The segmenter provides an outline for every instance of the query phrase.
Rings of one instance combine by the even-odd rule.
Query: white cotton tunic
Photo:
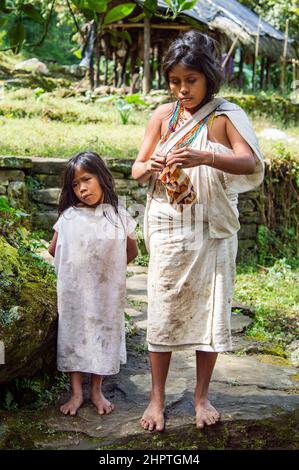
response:
[[[150,351],[155,352],[171,351],[193,347],[197,350],[212,352],[224,352],[232,349],[230,321],[232,300],[235,280],[235,264],[238,244],[237,233],[227,238],[218,239],[209,237],[206,185],[206,172],[210,170],[205,165],[184,170],[190,177],[198,197],[198,204],[191,206],[186,206],[184,216],[167,202],[165,188],[160,184],[156,183],[148,215],[150,247],[150,258],[148,278],[148,325],[147,336]],[[211,145],[217,153],[231,153],[230,149],[206,141],[207,130],[205,127],[201,136],[201,148],[209,149]],[[237,211],[238,194],[234,194],[235,210]]]
[[[231,307],[235,281],[235,267],[238,243],[237,232],[240,227],[238,219],[238,193],[247,191],[259,185],[263,179],[264,165],[253,130],[244,112],[236,106],[221,99],[216,99],[206,105],[184,125],[173,133],[165,143],[158,144],[157,149],[166,154],[173,148],[177,141],[193,127],[195,123],[216,109],[216,114],[226,114],[253,150],[256,162],[255,172],[251,175],[233,175],[204,165],[183,169],[189,177],[198,196],[195,204],[185,206],[182,214],[168,202],[165,188],[159,180],[152,179],[148,194],[144,230],[146,244],[150,253],[148,277],[148,321],[147,338],[150,351],[156,352],[171,351],[191,347],[197,350],[212,352],[223,352],[232,350],[231,329]],[[192,146],[203,151],[230,154],[232,150],[220,144],[208,141],[208,128],[204,126]]]
[[[55,256],[55,266],[57,277],[58,317],[58,329],[57,362],[58,370],[66,372],[74,371],[104,375],[111,375],[119,372],[120,365],[126,362],[125,332],[124,319],[127,258],[126,251],[126,242],[127,236],[133,233],[136,223],[124,208],[119,208],[119,217],[111,206],[101,204],[94,208],[86,206],[82,207],[70,207],[61,215],[53,228],[58,234]],[[111,217],[114,223],[110,222]]]

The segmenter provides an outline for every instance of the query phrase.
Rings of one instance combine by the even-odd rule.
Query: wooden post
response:
[[[255,91],[255,81],[256,65],[256,57],[257,56],[253,55],[252,64],[253,73],[252,74],[252,90]]]
[[[259,16],[258,28],[257,33],[255,48],[255,52],[253,62],[253,67],[252,84],[252,88],[254,92],[256,89],[256,68],[258,55],[259,47],[260,28],[261,21],[261,17]]]
[[[148,94],[151,88],[151,68],[150,59],[151,37],[151,28],[150,21],[149,17],[145,16],[144,19],[144,58],[143,67],[144,71],[143,84],[143,94]]]
[[[287,18],[286,22],[285,33],[285,37],[284,44],[283,53],[281,61],[282,61],[281,72],[281,91],[284,92],[285,92],[285,85],[286,65],[287,48],[288,40],[288,29],[289,21]]]

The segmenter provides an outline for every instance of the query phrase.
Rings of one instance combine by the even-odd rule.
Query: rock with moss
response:
[[[55,284],[55,275],[52,268],[33,252],[30,248],[30,239],[29,232],[12,219],[9,214],[0,213],[0,339],[2,347],[2,356],[0,371],[0,385],[19,377],[31,377],[41,370],[51,370],[55,367],[56,321],[57,314]]]

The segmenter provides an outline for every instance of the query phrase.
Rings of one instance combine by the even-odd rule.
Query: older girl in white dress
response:
[[[55,234],[48,250],[55,258],[55,265],[57,276],[58,317],[58,334],[57,357],[58,370],[71,373],[72,398],[60,408],[62,413],[74,415],[83,402],[82,381],[82,373],[91,373],[91,399],[100,414],[110,413],[115,406],[104,397],[101,389],[103,376],[118,374],[121,363],[126,363],[124,316],[126,276],[126,265],[137,256],[137,248],[134,234],[135,222],[123,207],[119,206],[117,196],[114,190],[113,178],[101,158],[93,152],[84,152],[76,155],[67,163],[59,205],[59,218],[54,226]]]
[[[214,41],[196,31],[190,31],[172,43],[167,52],[163,64],[167,85],[177,101],[160,106],[153,114],[146,131],[144,141],[132,171],[133,177],[140,181],[150,180],[145,218],[145,240],[150,253],[148,280],[148,322],[147,337],[149,345],[152,379],[152,388],[150,402],[140,421],[144,429],[160,431],[164,429],[164,405],[165,385],[172,352],[180,349],[191,348],[196,352],[197,382],[195,393],[196,424],[199,428],[216,423],[221,415],[210,403],[208,395],[209,384],[218,353],[231,350],[230,314],[235,278],[235,265],[237,250],[237,232],[240,228],[237,205],[238,193],[247,191],[259,185],[263,178],[264,164],[253,129],[244,112],[237,106],[213,95],[218,92],[221,80],[221,68],[217,58]]]

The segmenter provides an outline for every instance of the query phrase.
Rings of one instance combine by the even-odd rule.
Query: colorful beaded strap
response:
[[[191,146],[194,141],[210,117],[210,113],[208,116],[196,123],[194,127],[186,134],[179,140],[175,146],[176,148],[180,148],[186,146]],[[175,109],[173,114],[169,122],[167,130],[161,138],[160,143],[165,143],[168,139],[171,134],[175,131],[181,115],[183,111],[183,107],[180,101],[177,101]]]
[[[175,109],[170,120],[168,124],[168,128],[161,138],[161,143],[163,143],[167,141],[171,133],[175,132],[175,130],[181,115],[183,111],[183,108],[180,102],[181,101],[177,101]]]
[[[206,123],[209,117],[209,115],[200,121],[187,133],[177,142],[175,146],[177,149],[180,148],[187,146],[191,146],[194,141],[199,134],[203,127]]]

